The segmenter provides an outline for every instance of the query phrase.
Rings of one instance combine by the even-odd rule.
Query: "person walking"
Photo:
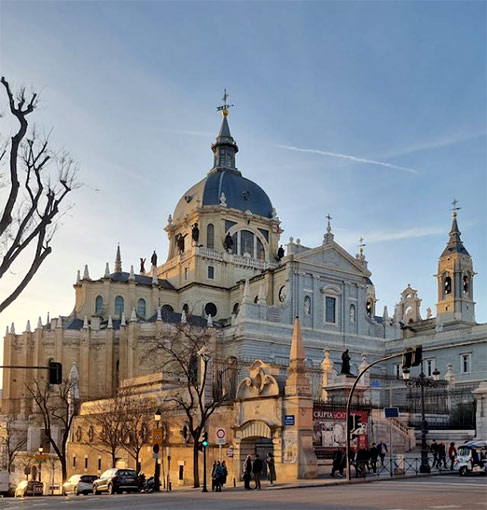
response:
[[[247,490],[251,490],[250,483],[252,472],[252,459],[251,455],[248,455],[244,463],[243,470],[244,488]]]
[[[369,461],[374,474],[375,472],[376,474],[377,466],[377,461],[379,453],[376,443],[372,443],[372,446],[369,451]]]
[[[256,491],[257,490],[261,490],[261,486],[260,479],[263,468],[263,463],[259,456],[259,454],[256,454],[255,457],[252,467],[252,472],[254,476],[255,486]]]
[[[434,467],[438,466],[438,456],[439,446],[436,441],[436,439],[433,439],[430,449],[432,453],[433,457],[433,462],[432,467]]]
[[[332,465],[331,476],[333,477],[335,476],[335,472],[338,471],[339,472],[338,476],[343,478],[343,473],[342,452],[341,448],[337,448],[334,452],[333,454],[332,461]]]
[[[446,460],[446,447],[444,442],[442,440],[438,446],[438,467],[441,468],[442,464],[445,469],[447,469],[448,468]]]
[[[267,475],[271,486],[273,486],[274,485],[274,481],[276,481],[276,476],[275,463],[273,455],[271,452],[268,452],[266,460],[267,470]]]
[[[454,470],[454,466],[455,460],[457,456],[457,451],[455,447],[455,443],[453,442],[451,442],[449,448],[448,453],[450,461],[450,471],[452,471]]]
[[[380,456],[382,466],[384,466],[384,461],[385,457],[388,452],[388,449],[386,443],[385,443],[381,440],[377,448],[378,448],[379,458]]]
[[[361,476],[365,478],[366,476],[366,468],[368,461],[369,456],[368,451],[364,448],[360,448],[357,453],[356,460],[356,477]]]

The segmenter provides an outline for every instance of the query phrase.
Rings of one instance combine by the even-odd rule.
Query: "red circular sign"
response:
[[[219,439],[224,439],[226,434],[225,431],[225,429],[221,428],[217,429],[216,430],[216,437]]]

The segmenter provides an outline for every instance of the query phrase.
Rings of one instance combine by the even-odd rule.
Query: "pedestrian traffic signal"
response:
[[[208,441],[208,433],[206,432],[203,433],[203,437],[202,444],[205,449],[209,444]]]
[[[422,358],[422,345],[418,345],[413,348],[413,350],[412,361],[411,366],[418,366],[421,364]]]
[[[48,368],[49,374],[49,384],[53,385],[56,384],[61,384],[62,382],[62,364],[58,362],[50,361],[49,364]]]

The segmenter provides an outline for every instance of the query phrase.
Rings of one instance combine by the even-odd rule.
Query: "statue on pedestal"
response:
[[[353,375],[350,372],[350,360],[351,358],[349,354],[349,350],[347,349],[343,352],[342,357],[342,361],[341,374],[349,375]]]

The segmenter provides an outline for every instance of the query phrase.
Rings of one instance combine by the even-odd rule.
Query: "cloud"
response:
[[[293,151],[316,154],[326,156],[334,157],[348,160],[356,162],[361,163],[371,164],[415,174],[421,173],[416,169],[401,166],[386,162],[367,159],[350,155],[319,150],[315,149],[307,149],[284,145],[277,145],[277,147]]]

